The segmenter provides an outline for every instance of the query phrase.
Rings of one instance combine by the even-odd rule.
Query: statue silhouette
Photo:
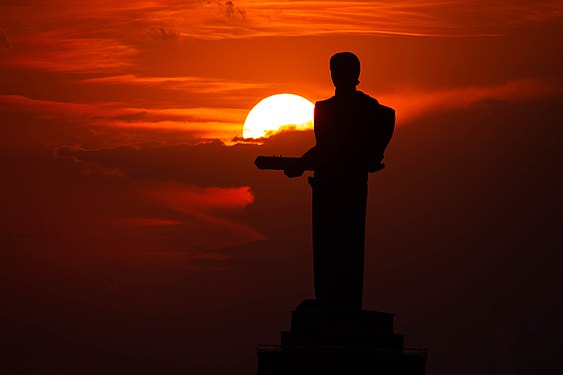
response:
[[[355,88],[359,84],[360,62],[357,56],[349,52],[340,52],[330,58],[330,69],[332,81],[335,87],[335,95],[327,100],[319,101],[315,104],[314,127],[316,145],[301,157],[303,164],[284,169],[289,178],[303,175],[305,165],[313,165],[314,176],[308,178],[313,192],[313,247],[315,303],[318,307],[352,310],[362,309],[364,262],[364,252],[368,173],[378,171],[384,167],[382,163],[384,152],[391,139],[394,130],[395,114],[391,108],[380,105],[377,100]]]
[[[394,314],[362,309],[365,229],[368,174],[382,169],[384,152],[392,137],[395,121],[395,113],[393,109],[379,104],[377,100],[356,89],[360,72],[360,60],[350,51],[334,54],[330,61],[331,78],[336,89],[333,97],[316,103],[314,125],[316,145],[299,158],[258,156],[254,162],[259,169],[283,170],[288,177],[301,176],[305,170],[314,170],[314,175],[308,179],[313,191],[313,248],[315,299],[302,301],[292,313],[291,330],[281,332],[280,347],[258,346],[258,375],[315,374],[425,374],[426,349],[405,349],[403,335],[394,333],[393,324]]]

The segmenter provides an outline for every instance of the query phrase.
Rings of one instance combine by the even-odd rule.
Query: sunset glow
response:
[[[283,129],[305,130],[309,130],[313,128],[314,107],[313,103],[302,97],[291,94],[277,94],[264,99],[254,106],[248,114],[244,123],[243,138],[262,138],[276,133]]]
[[[124,374],[211,375],[256,373],[256,344],[276,344],[298,302],[313,296],[311,171],[290,180],[282,171],[258,170],[253,162],[258,155],[299,156],[315,145],[314,104],[336,95],[328,63],[333,53],[353,51],[361,61],[358,89],[397,111],[395,133],[384,155],[385,170],[369,175],[365,254],[364,308],[394,312],[407,346],[430,348],[427,373],[466,375],[489,373],[530,375],[548,373],[558,366],[561,301],[563,242],[560,220],[563,204],[561,172],[563,136],[563,0],[350,0],[216,0],[89,0],[0,0],[0,166],[3,174],[0,192],[0,332],[3,342],[0,374]]]

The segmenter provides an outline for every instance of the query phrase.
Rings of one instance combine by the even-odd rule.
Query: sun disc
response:
[[[293,128],[297,130],[303,130],[312,129],[314,116],[314,105],[308,100],[300,96],[292,94],[277,94],[268,97],[262,100],[251,109],[244,123],[243,132],[243,138],[260,138],[267,137],[280,131],[287,127]]]

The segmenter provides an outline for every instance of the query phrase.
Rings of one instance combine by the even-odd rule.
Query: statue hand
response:
[[[290,178],[298,177],[304,174],[304,169],[298,168],[288,168],[284,170],[284,174]]]
[[[378,163],[370,165],[368,168],[368,170],[371,174],[372,173],[380,171],[385,168],[385,164],[381,163],[378,162]]]

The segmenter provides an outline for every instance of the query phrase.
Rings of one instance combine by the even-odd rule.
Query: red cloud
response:
[[[177,183],[169,183],[156,186],[151,189],[148,194],[154,199],[176,210],[186,213],[192,213],[201,209],[212,208],[242,208],[253,202],[254,198],[252,193],[249,187],[224,188],[214,187],[202,188],[195,186],[188,186]]]
[[[38,116],[48,115],[52,118],[59,118],[65,122],[74,121],[81,125],[106,127],[122,129],[143,129],[167,132],[174,131],[192,133],[199,138],[230,139],[240,135],[247,110],[234,108],[207,108],[203,107],[189,108],[159,108],[131,107],[125,103],[110,102],[102,103],[76,103],[34,99],[18,95],[0,95],[0,105],[5,103],[12,109],[34,113]]]
[[[491,86],[471,87],[465,87],[441,90],[428,90],[421,92],[407,89],[390,94],[378,96],[381,102],[389,105],[396,109],[400,121],[408,121],[430,112],[443,111],[449,111],[459,108],[465,108],[477,102],[488,99],[512,102],[521,102],[563,94],[563,87],[553,83],[540,80],[519,80]]]
[[[127,219],[122,219],[117,222],[127,226],[138,226],[142,227],[145,226],[149,227],[154,226],[167,226],[184,225],[185,222],[178,220],[159,218],[131,218]]]
[[[185,185],[173,182],[154,185],[144,190],[142,194],[148,200],[172,210],[190,219],[194,219],[231,233],[244,240],[242,242],[264,239],[264,236],[251,226],[242,221],[231,218],[254,201],[254,197],[249,187],[233,187],[225,188],[213,187],[203,188],[191,185]]]
[[[119,71],[131,65],[131,57],[137,53],[136,49],[117,40],[105,37],[92,37],[80,36],[80,30],[51,30],[25,35],[17,35],[12,38],[12,44],[18,47],[13,49],[12,53],[3,59],[2,65],[12,66],[61,72],[85,72],[89,73],[113,71]]]
[[[436,2],[407,0],[390,2],[386,1],[332,1],[308,0],[295,2],[268,1],[245,3],[238,9],[239,2],[235,2],[232,7],[237,6],[237,12],[225,10],[220,2],[187,5],[183,2],[170,5],[167,9],[155,10],[147,20],[156,24],[172,24],[172,20],[190,19],[190,22],[175,22],[179,35],[186,37],[209,39],[238,38],[267,36],[364,35],[453,36],[491,36],[505,33],[517,26],[551,20],[561,20],[561,6],[559,2],[547,1],[538,1],[531,4],[526,2],[518,3],[502,0],[474,0],[469,8],[463,0]]]
[[[142,76],[131,74],[125,74],[123,75],[111,76],[96,78],[85,79],[79,82],[89,84],[120,85],[143,86],[153,86],[168,90],[185,91],[201,94],[215,94],[227,92],[240,91],[267,87],[270,85],[244,82],[239,82],[231,80],[205,77],[188,76],[180,77],[170,77]]]

